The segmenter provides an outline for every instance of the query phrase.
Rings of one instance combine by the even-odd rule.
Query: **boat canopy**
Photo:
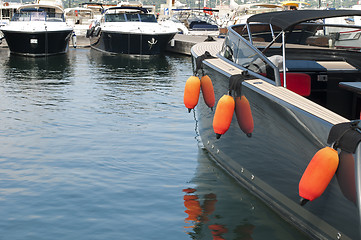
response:
[[[44,12],[44,9],[38,8],[25,8],[20,10],[22,11],[20,12]]]
[[[270,12],[254,15],[247,19],[247,23],[254,23],[258,22],[271,24],[280,28],[283,30],[287,30],[300,23],[303,22],[320,19],[336,17],[357,16],[361,16],[361,10],[336,10],[338,11],[330,10],[296,10],[292,11],[286,11]]]
[[[51,9],[56,13],[64,13],[63,8],[60,7],[56,5],[52,5],[38,4],[25,4],[27,5],[23,5],[18,8],[18,11],[30,11],[25,9],[29,9],[46,9]]]
[[[140,7],[123,6],[121,7],[112,7],[105,10],[105,13],[110,12],[117,11],[115,10],[128,11],[140,11],[144,13],[149,13],[148,9]]]

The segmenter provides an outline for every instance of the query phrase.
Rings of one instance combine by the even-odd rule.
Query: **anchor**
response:
[[[153,37],[151,40],[152,41],[148,41],[149,47],[149,51],[153,46],[153,45],[157,44],[157,39],[156,41]]]

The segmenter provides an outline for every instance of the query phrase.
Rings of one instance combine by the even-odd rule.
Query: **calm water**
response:
[[[8,49],[0,49],[0,60],[0,239],[88,239],[267,239],[306,239],[302,234],[281,219],[216,166],[201,146],[195,128],[194,112],[189,114],[183,105],[183,92],[185,81],[192,74],[190,57],[175,55],[144,59],[105,55],[89,49],[71,49],[66,55],[35,59],[9,55]]]

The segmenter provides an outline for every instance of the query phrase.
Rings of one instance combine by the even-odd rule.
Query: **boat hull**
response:
[[[304,206],[300,206],[300,198],[298,194],[298,185],[302,175],[313,155],[320,149],[326,145],[328,134],[333,124],[307,113],[278,97],[263,91],[256,86],[268,83],[261,80],[243,81],[242,88],[242,95],[246,96],[250,103],[255,127],[251,139],[242,132],[234,114],[229,130],[217,140],[212,125],[214,113],[204,102],[201,96],[196,109],[198,130],[204,146],[220,166],[278,213],[284,218],[314,238],[325,239],[360,239],[359,232],[359,218],[356,203],[347,198],[356,193],[354,189],[341,189],[339,182],[348,177],[340,174],[334,177],[322,196]],[[204,71],[213,81],[216,101],[229,92],[229,75],[211,64],[204,64]],[[344,195],[347,191],[352,193]]]
[[[165,50],[169,41],[174,37],[175,33],[151,34],[137,34],[117,32],[104,31],[100,31],[98,38],[91,35],[90,40],[91,47],[97,50],[113,54],[121,54],[144,55],[153,55],[162,54]]]
[[[11,53],[16,54],[36,57],[41,56],[60,54],[67,52],[69,40],[73,30],[53,31],[29,32],[19,31],[15,31],[1,30],[4,34],[6,41]]]

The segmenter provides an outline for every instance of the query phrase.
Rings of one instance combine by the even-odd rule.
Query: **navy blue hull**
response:
[[[36,32],[38,33],[30,32],[23,32],[7,31],[3,31],[5,38],[11,53],[23,55],[34,56],[43,56],[63,53],[67,52],[69,40],[72,32],[73,31],[69,30],[68,31],[44,32]]]
[[[146,55],[153,55],[162,54],[165,50],[169,41],[174,37],[175,33],[171,33],[158,35],[136,34],[130,34],[114,32],[105,32],[101,31],[98,37],[90,36],[90,43],[92,48],[102,51],[114,54],[123,54]]]

